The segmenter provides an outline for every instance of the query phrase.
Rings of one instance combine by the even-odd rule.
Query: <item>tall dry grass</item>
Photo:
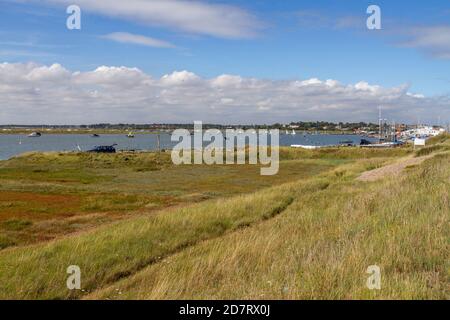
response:
[[[88,298],[144,299],[449,299],[448,242],[449,238],[450,192],[450,155],[437,156],[416,168],[412,168],[400,179],[388,179],[375,183],[359,183],[347,178],[336,179],[336,174],[330,174],[325,181],[329,186],[309,192],[306,188],[297,195],[293,204],[281,215],[267,222],[195,246],[148,267],[135,275],[93,294]],[[382,271],[382,289],[371,291],[366,286],[366,268],[371,265],[379,265]]]
[[[246,196],[240,196],[227,200],[209,201],[196,205],[164,211],[154,215],[145,216],[117,223],[75,236],[44,244],[27,247],[7,249],[0,253],[0,299],[54,299],[75,298],[83,292],[68,291],[66,285],[66,268],[71,265],[78,265],[82,271],[83,287],[84,291],[91,291],[134,273],[147,265],[158,261],[169,255],[207,239],[221,236],[229,232],[275,216],[284,210],[291,204],[295,190],[292,185],[288,184]]]
[[[283,299],[306,298],[310,299],[405,298],[448,298],[448,239],[450,172],[450,155],[436,157],[415,168],[410,168],[402,178],[390,179],[375,183],[355,182],[354,178],[361,172],[380,165],[387,158],[379,157],[340,166],[332,171],[315,177],[224,200],[207,201],[196,205],[164,211],[158,214],[139,217],[52,242],[28,247],[8,249],[0,252],[0,298],[9,299],[124,298],[162,299],[201,298],[229,299],[266,298]],[[375,264],[382,268],[382,291],[370,291],[365,286],[367,266]],[[82,272],[82,291],[69,291],[66,287],[66,270],[69,265],[79,265]]]

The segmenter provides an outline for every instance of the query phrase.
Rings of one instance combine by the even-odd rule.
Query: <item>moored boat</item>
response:
[[[107,146],[98,146],[91,150],[89,150],[86,152],[93,153],[116,153],[116,148],[114,147],[118,144],[113,144],[115,145]]]

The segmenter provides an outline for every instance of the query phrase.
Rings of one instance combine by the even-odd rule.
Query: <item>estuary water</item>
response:
[[[27,152],[38,151],[75,151],[79,150],[86,151],[101,145],[110,145],[117,144],[116,150],[155,150],[157,147],[157,135],[153,134],[136,134],[134,138],[129,138],[125,135],[117,134],[103,134],[95,138],[88,134],[44,134],[40,137],[28,137],[24,135],[0,134],[0,160],[5,160],[17,155]],[[363,137],[356,135],[338,135],[316,134],[308,134],[298,133],[295,135],[280,134],[280,146],[287,146],[295,144],[323,146],[336,145],[343,141],[351,141],[358,145]],[[170,133],[160,134],[160,145],[162,149],[172,149],[178,142],[171,142],[171,137]],[[208,145],[209,141],[203,144]]]

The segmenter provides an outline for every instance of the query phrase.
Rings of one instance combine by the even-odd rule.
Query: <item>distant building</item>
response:
[[[445,129],[441,128],[436,128],[429,126],[422,126],[417,128],[408,130],[401,132],[401,136],[406,138],[419,137],[431,137],[439,135],[445,132]]]

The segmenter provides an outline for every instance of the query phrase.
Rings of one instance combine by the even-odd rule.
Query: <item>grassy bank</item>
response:
[[[208,241],[172,256],[145,269],[133,276],[118,282],[101,291],[93,293],[89,298],[130,299],[365,299],[449,299],[449,287],[448,252],[450,203],[449,198],[450,180],[449,154],[429,160],[419,167],[409,169],[408,174],[401,179],[388,179],[375,183],[357,183],[345,177],[338,181],[330,174],[327,179],[329,187],[297,195],[292,205],[281,215],[269,221],[214,240]],[[365,284],[368,276],[365,272],[369,265],[379,265],[382,271],[382,290],[369,291]]]
[[[173,166],[163,159],[150,159],[153,155],[139,154],[125,160],[124,155],[83,157],[75,154],[30,155],[4,162],[0,168],[2,182],[1,193],[34,194],[33,200],[54,204],[54,208],[41,214],[57,217],[52,220],[33,220],[42,204],[36,204],[25,219],[21,214],[27,210],[26,199],[11,201],[11,208],[2,204],[3,212],[16,212],[18,219],[3,219],[1,236],[22,232],[32,234],[32,228],[41,223],[60,223],[62,230],[54,241],[10,248],[0,251],[0,298],[37,299],[98,298],[126,299],[143,298],[147,299],[210,298],[224,299],[309,298],[448,298],[448,270],[446,266],[449,213],[450,156],[446,154],[432,158],[395,178],[386,177],[380,181],[372,183],[355,181],[362,172],[376,168],[412,153],[410,148],[368,151],[356,148],[335,148],[319,150],[295,150],[288,148],[281,150],[281,164],[279,176],[261,177],[257,166]],[[102,200],[92,208],[76,209],[73,217],[63,217],[58,209],[71,202],[64,197],[57,204],[46,196],[75,196],[83,206],[96,204],[93,197],[97,194],[111,194],[112,203]],[[149,196],[159,192],[168,193],[176,199],[168,207],[155,207],[151,201],[127,203],[122,195]],[[374,263],[382,268],[382,291],[369,291],[365,286],[366,268]],[[79,265],[82,272],[82,291],[69,291],[66,287],[66,268],[71,265]],[[93,228],[71,235],[63,231],[68,221],[86,217]],[[118,216],[128,211],[127,219],[113,222],[114,207]],[[59,170],[64,173],[73,170],[63,181],[53,175]],[[18,178],[21,168],[29,173]],[[87,179],[88,173],[100,178]],[[79,175],[84,179],[69,179]],[[13,209],[19,202],[23,207]],[[95,216],[101,220],[92,223]]]
[[[65,285],[67,262],[70,261],[70,265],[79,265],[84,271],[83,288],[89,291],[133,273],[145,266],[160,260],[168,255],[206,239],[220,236],[229,231],[245,227],[260,220],[268,219],[280,213],[288,207],[292,201],[293,187],[284,186],[262,192],[255,196],[243,196],[227,200],[212,201],[185,208],[175,209],[156,215],[142,217],[108,226],[82,235],[43,245],[16,250],[7,250],[0,254],[0,298],[69,298],[73,292],[68,291]]]
[[[131,218],[170,207],[186,205],[212,199],[224,198],[249,193],[283,183],[312,176],[348,161],[344,160],[323,159],[319,161],[294,159],[281,162],[279,174],[274,176],[260,176],[259,166],[248,165],[222,166],[173,166],[168,153],[116,154],[110,155],[74,153],[33,153],[0,162],[0,249],[45,241],[95,227],[124,218]]]

